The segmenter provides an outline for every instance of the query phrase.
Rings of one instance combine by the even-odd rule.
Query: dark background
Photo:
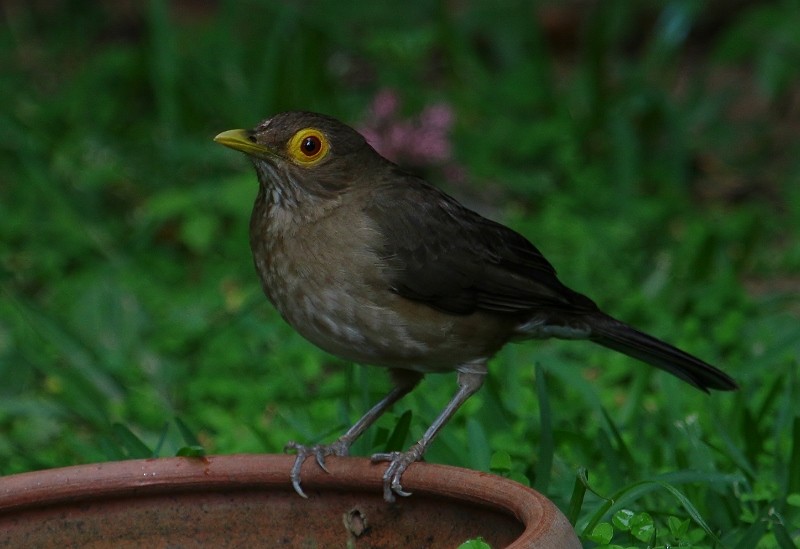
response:
[[[211,142],[216,132],[253,125],[278,111],[303,108],[332,114],[370,134],[385,154],[441,186],[472,207],[521,231],[553,262],[565,283],[592,296],[604,309],[725,369],[743,385],[738,393],[705,395],[660,372],[585,342],[531,342],[506,348],[490,366],[490,379],[438,438],[426,459],[505,474],[540,489],[569,514],[586,544],[677,545],[748,547],[790,547],[800,528],[800,423],[797,404],[800,345],[800,6],[796,1],[530,2],[453,1],[388,3],[323,1],[7,2],[0,4],[0,459],[0,475],[79,463],[184,452],[280,452],[286,440],[332,441],[389,386],[381,370],[347,364],[317,350],[291,331],[262,297],[247,245],[247,224],[257,182],[244,158]],[[430,376],[353,449],[361,455],[415,441],[455,389],[454,375]]]

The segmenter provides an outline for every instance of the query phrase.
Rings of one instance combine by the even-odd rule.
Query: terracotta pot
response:
[[[580,548],[579,542],[567,520],[553,504],[537,492],[498,476],[458,468],[422,463],[412,465],[403,477],[404,487],[414,494],[391,505],[382,501],[381,478],[385,465],[371,463],[367,458],[331,458],[327,463],[330,473],[325,473],[311,459],[303,467],[302,480],[308,499],[301,498],[291,488],[289,476],[293,455],[238,455],[201,458],[167,458],[93,464],[0,477],[0,546],[5,547],[290,547],[452,547],[479,535],[493,547],[536,548]]]

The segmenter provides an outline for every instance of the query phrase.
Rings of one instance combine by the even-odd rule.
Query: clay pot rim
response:
[[[82,465],[16,474],[0,478],[0,514],[33,507],[85,500],[156,494],[258,488],[292,491],[289,472],[294,460],[292,455],[243,455],[195,457],[178,457],[143,459]],[[403,487],[414,494],[410,498],[430,496],[478,505],[514,516],[524,525],[525,530],[512,546],[525,548],[527,540],[535,542],[548,531],[569,526],[565,518],[553,503],[536,491],[508,479],[491,474],[456,467],[416,462],[403,475]],[[311,499],[316,491],[369,492],[378,496],[382,495],[382,477],[386,463],[372,463],[368,458],[348,457],[330,457],[326,462],[327,474],[311,459],[304,464],[301,476],[304,489]]]

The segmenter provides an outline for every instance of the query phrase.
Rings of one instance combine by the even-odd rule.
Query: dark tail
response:
[[[739,387],[732,378],[720,370],[701,360],[671,345],[637,330],[610,317],[592,323],[592,334],[589,339],[596,343],[638,359],[668,372],[706,392],[710,389],[723,390],[734,390]]]

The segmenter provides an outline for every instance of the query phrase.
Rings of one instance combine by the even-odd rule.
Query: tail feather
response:
[[[732,378],[717,368],[671,345],[609,317],[603,321],[592,324],[592,333],[589,338],[593,342],[633,357],[666,371],[702,390],[707,392],[711,389],[722,390],[734,390],[739,387]]]

